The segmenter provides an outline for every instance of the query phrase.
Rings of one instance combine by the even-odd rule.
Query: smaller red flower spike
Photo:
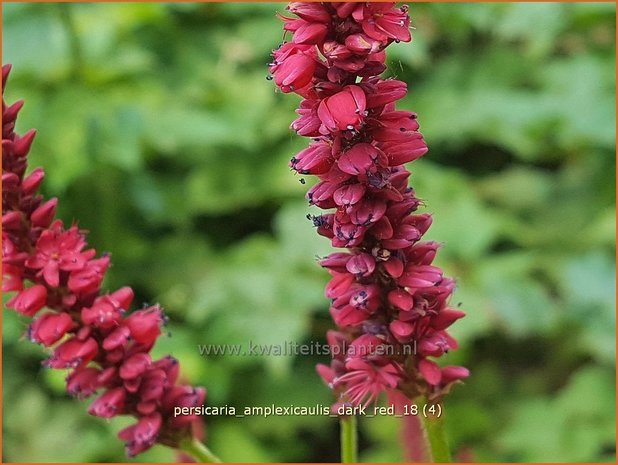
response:
[[[286,8],[297,17],[282,17],[285,30],[291,32],[291,40],[273,52],[273,62],[269,68],[281,92],[294,92],[303,97],[297,112],[299,116],[290,127],[300,135],[314,139],[311,144],[291,159],[290,167],[300,174],[317,176],[319,180],[306,194],[310,204],[332,211],[318,216],[310,216],[319,234],[330,239],[333,246],[349,250],[331,254],[319,262],[333,276],[324,293],[331,301],[330,312],[339,330],[327,335],[334,357],[330,366],[318,365],[318,372],[339,397],[337,404],[366,404],[375,400],[381,392],[402,393],[412,399],[422,394],[435,401],[448,392],[452,384],[469,376],[465,367],[441,367],[433,361],[458,346],[446,329],[465,313],[448,307],[447,302],[454,289],[454,281],[443,276],[442,269],[432,265],[438,247],[437,243],[420,241],[431,224],[431,215],[415,213],[421,203],[408,184],[409,173],[403,165],[424,155],[428,149],[419,128],[416,113],[396,109],[395,103],[407,94],[406,82],[378,77],[385,69],[385,50],[392,42],[411,41],[407,6],[396,8],[393,3],[341,2],[293,2]]]
[[[153,361],[149,353],[159,335],[165,320],[162,309],[157,305],[128,314],[134,295],[130,287],[124,287],[110,294],[101,293],[101,285],[110,262],[108,254],[96,259],[96,251],[88,248],[85,234],[75,224],[66,229],[60,220],[54,220],[58,199],[45,200],[36,193],[44,178],[44,171],[39,167],[26,176],[27,156],[36,132],[30,131],[21,137],[14,132],[15,120],[24,102],[7,106],[3,99],[2,132],[2,234],[3,292],[17,292],[6,304],[22,315],[34,318],[27,331],[30,340],[53,350],[45,365],[52,368],[70,370],[66,380],[68,393],[81,399],[101,392],[88,409],[90,414],[104,418],[131,414],[138,422],[120,432],[119,437],[126,442],[126,453],[132,457],[159,442],[176,448],[182,439],[192,435],[195,416],[173,417],[174,406],[197,406],[204,402],[206,390],[177,384],[179,366],[172,356]],[[10,68],[7,64],[2,68],[3,94]]]

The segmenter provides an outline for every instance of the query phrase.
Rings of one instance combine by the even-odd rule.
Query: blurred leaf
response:
[[[514,412],[514,420],[501,435],[503,446],[515,454],[515,460],[528,461],[589,461],[598,456],[608,446],[613,447],[615,440],[615,399],[612,393],[615,388],[612,378],[603,370],[596,367],[590,367],[574,374],[565,388],[554,399],[530,399],[519,404]]]

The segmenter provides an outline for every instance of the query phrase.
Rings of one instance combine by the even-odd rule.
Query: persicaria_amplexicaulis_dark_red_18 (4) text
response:
[[[293,2],[286,8],[294,17],[280,15],[291,38],[274,51],[270,71],[277,87],[284,93],[294,92],[303,98],[297,110],[299,116],[290,127],[299,134],[312,140],[309,146],[291,158],[290,167],[299,174],[317,176],[318,181],[307,193],[309,203],[329,212],[310,217],[320,234],[330,239],[334,247],[347,250],[333,253],[319,262],[333,276],[326,288],[326,296],[331,299],[330,312],[338,329],[327,332],[327,339],[334,355],[330,365],[317,365],[318,372],[337,395],[334,411],[341,405],[365,405],[376,400],[380,393],[403,394],[412,400],[422,395],[431,402],[439,401],[455,383],[470,375],[465,367],[437,365],[436,360],[458,345],[446,329],[465,313],[448,305],[456,283],[433,264],[439,243],[421,240],[432,223],[431,214],[416,212],[422,203],[408,183],[410,173],[404,165],[424,155],[428,150],[415,113],[396,109],[396,102],[408,94],[406,83],[396,79],[379,77],[386,69],[386,47],[392,43],[411,41],[408,6],[396,7],[394,3],[315,3]]]
[[[110,293],[101,291],[101,285],[110,263],[109,253],[96,258],[96,250],[87,248],[85,233],[75,224],[67,228],[55,217],[57,199],[44,200],[37,192],[44,178],[44,171],[38,167],[26,175],[28,156],[35,134],[34,129],[21,136],[15,133],[16,118],[23,105],[22,100],[8,106],[4,100],[4,91],[10,69],[9,64],[2,67],[2,234],[3,292],[15,293],[6,305],[20,314],[33,319],[27,330],[27,338],[52,350],[51,356],[44,362],[45,367],[68,370],[66,385],[68,393],[80,399],[100,393],[87,409],[90,414],[104,418],[128,414],[138,421],[118,433],[125,442],[127,455],[134,456],[157,443],[178,447],[181,441],[192,436],[199,420],[195,415],[173,416],[174,407],[188,407],[204,404],[206,389],[177,383],[179,368],[178,361],[169,355],[154,361],[150,354],[166,320],[162,308],[155,304],[129,313],[134,294],[129,286]]]

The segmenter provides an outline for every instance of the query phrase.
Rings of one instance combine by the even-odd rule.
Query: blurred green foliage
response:
[[[287,160],[307,143],[288,130],[297,98],[276,93],[266,78],[270,50],[282,40],[281,24],[274,15],[283,4],[156,3],[52,4],[11,3],[3,6],[3,60],[14,64],[7,99],[26,99],[18,130],[39,129],[30,165],[46,167],[45,195],[61,198],[59,215],[67,222],[77,218],[98,251],[113,251],[114,266],[108,275],[107,289],[131,283],[141,301],[160,301],[169,312],[171,337],[161,339],[156,352],[178,356],[188,380],[209,387],[209,405],[330,404],[332,396],[313,370],[320,357],[200,357],[196,344],[322,340],[331,323],[322,293],[328,275],[316,265],[314,256],[328,254],[329,246],[303,218],[309,210],[303,198],[307,188],[288,170]],[[468,365],[473,375],[446,400],[447,425],[453,450],[477,461],[614,461],[615,457],[615,48],[614,4],[608,3],[418,4],[410,7],[415,35],[413,43],[391,46],[389,73],[409,83],[410,92],[400,108],[416,110],[431,151],[413,166],[411,182],[435,219],[428,237],[445,243],[437,262],[460,282],[454,303],[460,302],[469,315],[452,328],[462,347],[447,362]],[[21,339],[26,322],[7,310],[3,314],[3,456],[5,461],[124,461],[122,446],[113,436],[129,419],[106,422],[87,416],[86,405],[68,398],[63,389],[63,375],[40,368],[43,350]],[[207,420],[207,442],[225,461],[338,461],[338,425],[333,419],[319,417],[213,418]],[[361,421],[361,458],[366,461],[401,461],[397,418],[367,418]],[[173,452],[160,446],[137,458],[146,461],[173,461]]]

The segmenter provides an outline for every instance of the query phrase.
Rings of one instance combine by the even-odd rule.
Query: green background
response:
[[[32,150],[31,165],[46,168],[45,195],[60,197],[59,216],[91,231],[90,242],[99,252],[112,251],[113,263],[105,285],[108,290],[129,284],[137,291],[137,303],[160,301],[171,318],[170,337],[162,337],[155,352],[179,357],[186,380],[208,387],[208,405],[328,405],[333,397],[313,370],[325,357],[200,357],[198,343],[268,343],[321,341],[331,324],[323,291],[328,275],[314,261],[329,251],[328,241],[318,236],[305,216],[310,210],[303,197],[313,178],[303,186],[286,165],[290,157],[308,143],[288,130],[299,98],[277,93],[266,77],[270,51],[283,39],[281,22],[274,15],[284,4],[127,4],[4,4],[2,61],[14,64],[7,100],[26,99],[17,127],[21,133],[34,126],[40,131]],[[416,111],[431,151],[413,166],[411,182],[435,219],[427,237],[445,243],[436,262],[459,281],[453,304],[460,302],[469,315],[452,328],[462,347],[444,359],[470,367],[472,376],[445,401],[446,420],[452,448],[462,461],[615,461],[615,5],[608,3],[567,4],[551,3],[478,4],[411,4],[414,42],[389,47],[389,74],[407,82],[411,91],[398,107]],[[86,415],[87,403],[70,399],[63,390],[63,373],[42,369],[44,350],[22,339],[27,322],[6,309],[3,313],[3,456],[5,461],[125,461],[122,444],[113,436],[129,419],[100,420]],[[339,461],[337,420],[320,417],[214,418],[206,421],[207,442],[227,461]],[[401,461],[398,418],[363,418],[360,423],[362,461]],[[172,461],[175,453],[159,445],[136,460]]]

